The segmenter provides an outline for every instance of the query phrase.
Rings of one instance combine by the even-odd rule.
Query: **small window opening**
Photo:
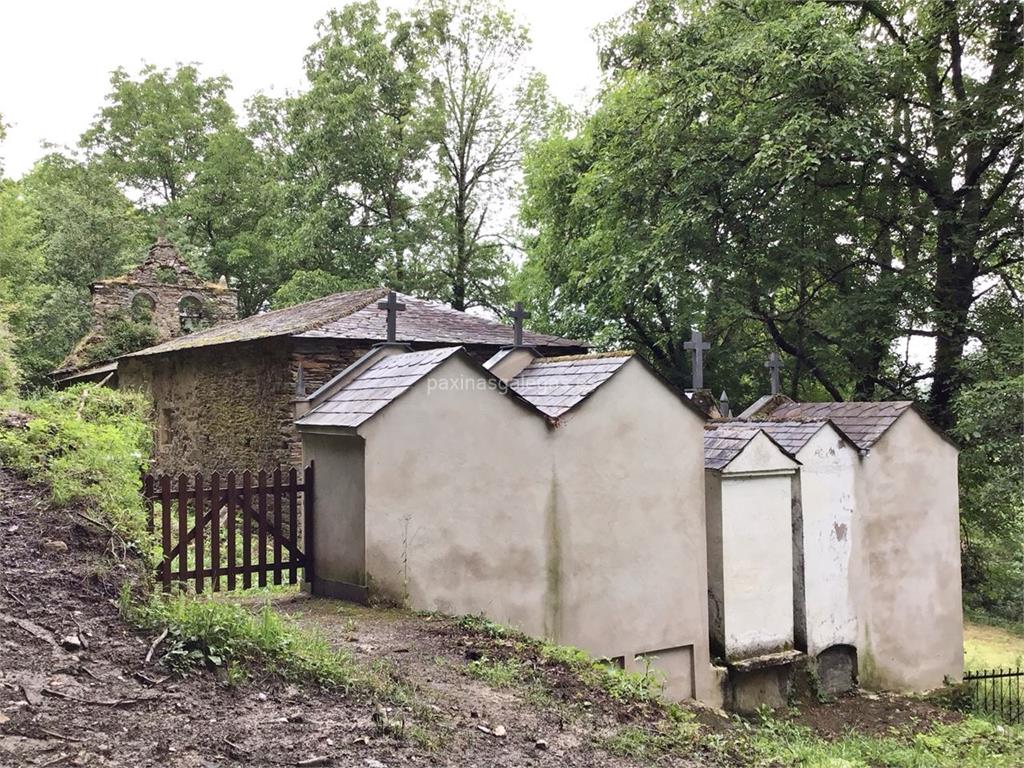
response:
[[[193,296],[185,296],[179,302],[179,321],[182,334],[188,334],[206,327],[206,320],[203,309],[203,305],[199,299]]]
[[[152,296],[145,293],[137,293],[133,298],[131,304],[131,316],[134,321],[142,323],[151,322],[152,320],[155,308],[155,301]]]

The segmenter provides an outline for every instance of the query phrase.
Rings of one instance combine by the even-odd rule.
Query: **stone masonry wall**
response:
[[[105,322],[121,314],[129,314],[136,296],[143,295],[152,300],[154,305],[152,320],[157,336],[158,343],[181,335],[179,304],[184,297],[191,296],[198,300],[203,309],[203,321],[207,326],[237,319],[237,296],[234,291],[207,284],[190,285],[105,281],[92,285],[92,313],[95,335],[102,335]]]
[[[292,339],[279,339],[185,350],[174,354],[121,359],[119,367],[120,387],[144,391],[153,405],[154,445],[153,472],[203,473],[282,468],[302,465],[301,441],[293,423],[296,380],[301,360],[306,393],[310,393],[368,350],[348,343],[323,343],[296,351]]]
[[[142,390],[153,405],[154,445],[152,473],[204,473],[297,467],[302,464],[302,444],[294,423],[294,408],[300,365],[302,370],[302,393],[309,395],[364,354],[373,346],[370,342],[323,339],[274,338],[259,341],[185,350],[170,354],[120,359],[118,371],[121,388]],[[481,362],[489,358],[496,349],[481,347],[469,350]],[[425,344],[414,346],[425,348],[438,345]]]
[[[120,386],[126,389],[138,389],[147,394],[153,404],[154,450],[153,472],[185,473],[276,468],[290,464],[290,440],[293,433],[289,355],[288,346],[263,342],[198,349],[171,355],[122,359],[119,366]]]

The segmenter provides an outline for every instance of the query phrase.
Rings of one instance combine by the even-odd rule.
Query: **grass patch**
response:
[[[743,737],[741,748],[745,760],[754,766],[798,766],[802,768],[981,768],[1019,768],[1024,757],[1024,728],[998,726],[979,718],[970,718],[956,724],[938,724],[927,732],[916,734],[894,731],[890,736],[876,737],[852,733],[838,740],[827,741],[816,736],[809,728],[774,718],[769,715],[762,715],[760,722]]]
[[[970,670],[993,669],[1003,667],[1024,667],[1024,636],[1015,632],[1008,628],[966,621],[964,629],[965,668]]]
[[[626,671],[611,663],[594,659],[585,652],[572,647],[543,643],[540,648],[541,657],[546,661],[563,665],[575,674],[584,684],[604,691],[615,700],[623,703],[634,702],[656,702],[660,700],[664,687],[664,680],[647,664],[643,672]]]
[[[0,462],[34,481],[46,484],[55,503],[61,505],[82,505],[103,525],[152,563],[156,554],[155,543],[147,532],[147,522],[141,499],[140,477],[148,462],[152,434],[144,419],[148,407],[141,396],[94,385],[79,385],[66,390],[49,392],[33,399],[11,399],[0,402],[0,411],[6,411],[8,427],[0,427]]]
[[[495,688],[510,688],[528,684],[534,681],[535,677],[532,667],[525,662],[514,658],[502,660],[495,660],[486,657],[470,662],[465,670],[470,676],[480,680]]]
[[[521,659],[535,656],[544,663],[561,665],[569,670],[586,686],[601,690],[620,703],[643,702],[658,702],[664,689],[664,680],[647,664],[643,672],[628,672],[609,662],[595,659],[580,649],[544,642],[528,636],[517,630],[492,621],[482,616],[466,615],[456,619],[456,624],[462,629],[487,638],[506,642],[513,656],[501,663],[486,658],[469,663],[470,674],[481,679],[494,679],[496,687],[505,687],[518,678],[518,682],[528,681],[533,669]]]
[[[183,674],[196,667],[225,670],[229,681],[236,682],[247,678],[252,670],[261,669],[271,671],[288,681],[316,683],[333,689],[352,690],[357,689],[375,693],[391,686],[385,678],[356,663],[349,654],[331,649],[323,638],[301,630],[265,604],[255,614],[237,603],[215,598],[190,597],[184,594],[168,596],[153,594],[141,600],[134,600],[127,584],[122,588],[120,607],[122,614],[130,623],[147,630],[169,632],[162,646],[162,661],[170,668]]]
[[[666,715],[663,719],[651,726],[630,725],[622,728],[613,735],[601,741],[603,748],[616,755],[641,759],[650,759],[673,753],[688,753],[701,743],[702,730],[692,714],[675,705],[666,705]]]

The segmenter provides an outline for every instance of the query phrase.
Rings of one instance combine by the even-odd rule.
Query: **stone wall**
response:
[[[95,283],[92,287],[92,299],[93,335],[102,336],[105,324],[118,316],[130,316],[135,298],[153,303],[152,322],[159,343],[181,335],[180,303],[189,297],[194,298],[202,309],[202,325],[209,326],[236,319],[237,315],[237,296],[235,292],[218,286],[197,281],[185,284],[112,280]]]
[[[307,396],[370,350],[372,342],[340,340],[279,338],[179,351],[171,354],[122,358],[117,371],[121,388],[142,390],[153,405],[154,445],[153,472],[185,473],[284,468],[302,465],[302,444],[294,423],[294,401],[300,389],[297,385],[301,366],[301,393]],[[497,350],[481,347],[468,350],[477,360],[485,361]],[[425,344],[415,346],[425,348],[439,345]]]
[[[309,393],[367,351],[351,343],[326,340],[298,349],[292,339],[277,339],[188,350],[172,354],[121,359],[119,366],[120,387],[144,391],[153,405],[154,443],[153,472],[189,473],[300,466],[302,453],[299,437],[293,423],[297,376],[301,361],[305,391]]]
[[[91,328],[54,373],[67,373],[133,349],[121,348],[113,350],[103,346],[117,324],[127,320],[151,323],[153,334],[147,342],[158,344],[191,331],[237,319],[237,292],[228,287],[224,279],[219,283],[207,283],[190,269],[170,242],[161,237],[151,248],[144,262],[121,276],[95,282],[91,286]],[[183,306],[189,311],[184,321],[182,315]]]

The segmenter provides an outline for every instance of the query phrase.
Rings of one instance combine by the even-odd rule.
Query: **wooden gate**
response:
[[[159,535],[163,558],[156,575],[166,593],[174,584],[193,584],[196,593],[203,593],[208,579],[212,591],[252,588],[254,575],[258,586],[298,583],[300,568],[305,582],[312,581],[312,559],[299,545],[299,516],[301,508],[305,541],[311,541],[313,527],[314,471],[312,461],[300,477],[294,467],[283,475],[280,468],[272,473],[243,471],[239,477],[233,470],[223,477],[215,472],[205,481],[203,475],[148,475],[143,477],[143,494],[148,506],[149,531]]]

